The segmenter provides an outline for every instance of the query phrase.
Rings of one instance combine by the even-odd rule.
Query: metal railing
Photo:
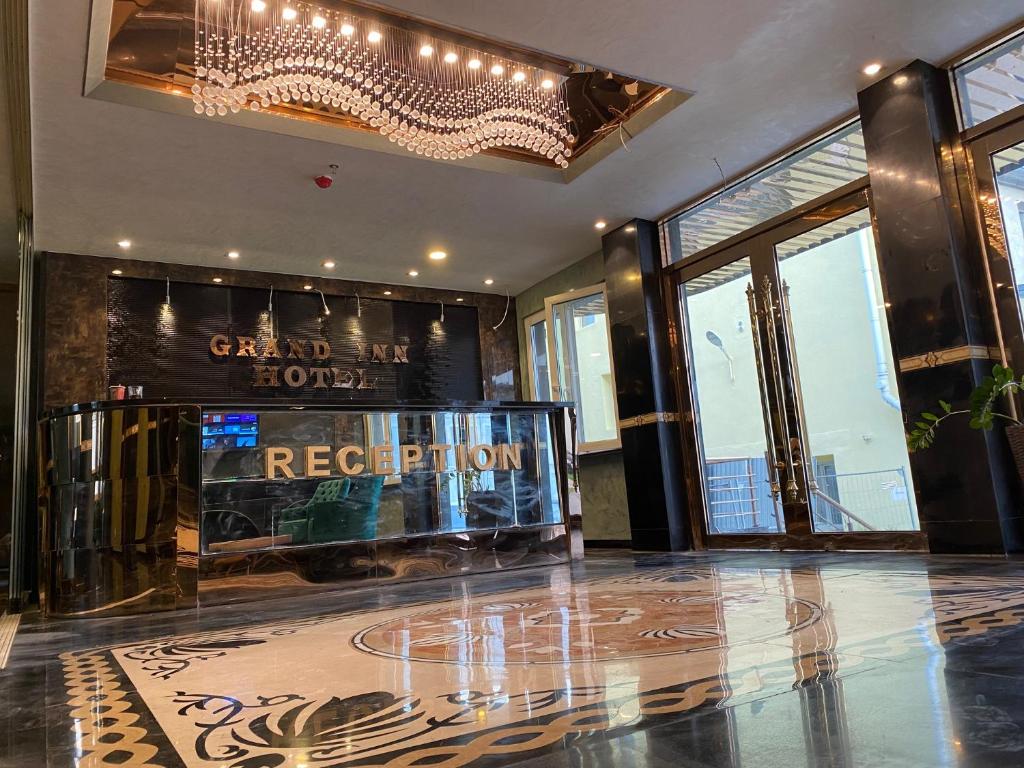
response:
[[[813,494],[812,509],[815,530],[819,532],[834,532],[868,530],[916,530],[918,526],[905,467],[867,472],[836,473],[831,467],[816,460],[817,491]],[[713,533],[748,532],[774,532],[783,530],[781,512],[772,499],[766,461],[760,458],[709,460],[707,468],[709,530]]]

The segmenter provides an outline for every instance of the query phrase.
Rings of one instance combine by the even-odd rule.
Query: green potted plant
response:
[[[993,428],[997,420],[1005,422],[1005,430],[1019,474],[1024,478],[1024,424],[1019,419],[996,410],[997,403],[1005,396],[1011,396],[1024,390],[1024,378],[1017,380],[1012,368],[996,364],[992,371],[992,375],[987,377],[974,389],[969,398],[967,409],[954,410],[948,402],[939,400],[937,413],[923,412],[915,422],[907,437],[907,445],[911,452],[928,448],[933,444],[939,426],[949,418],[968,416],[971,428],[988,430]]]

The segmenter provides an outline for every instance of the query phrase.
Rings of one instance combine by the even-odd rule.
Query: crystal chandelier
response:
[[[563,78],[553,73],[399,27],[292,0],[196,0],[194,105],[197,113],[212,117],[282,105],[350,113],[411,152],[438,159],[464,159],[490,148],[509,148],[530,152],[565,169],[575,138],[571,133]]]

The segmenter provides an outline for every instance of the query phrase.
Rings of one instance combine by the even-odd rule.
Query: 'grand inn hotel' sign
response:
[[[215,358],[248,358],[255,361],[252,366],[254,388],[279,388],[283,386],[299,390],[311,384],[314,389],[350,389],[363,390],[376,389],[378,378],[368,373],[367,365],[408,365],[408,345],[368,343],[356,342],[356,364],[363,366],[346,368],[323,364],[332,358],[331,344],[325,339],[306,340],[302,339],[285,339],[269,338],[262,342],[251,336],[230,336],[223,334],[217,334],[211,337],[209,348]]]

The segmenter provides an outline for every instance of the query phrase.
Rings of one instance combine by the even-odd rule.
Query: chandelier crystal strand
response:
[[[464,159],[491,147],[529,151],[565,169],[573,144],[563,78],[553,73],[399,28],[293,0],[196,0],[194,111],[211,117],[287,104],[311,111],[349,113],[410,152],[438,159]]]

